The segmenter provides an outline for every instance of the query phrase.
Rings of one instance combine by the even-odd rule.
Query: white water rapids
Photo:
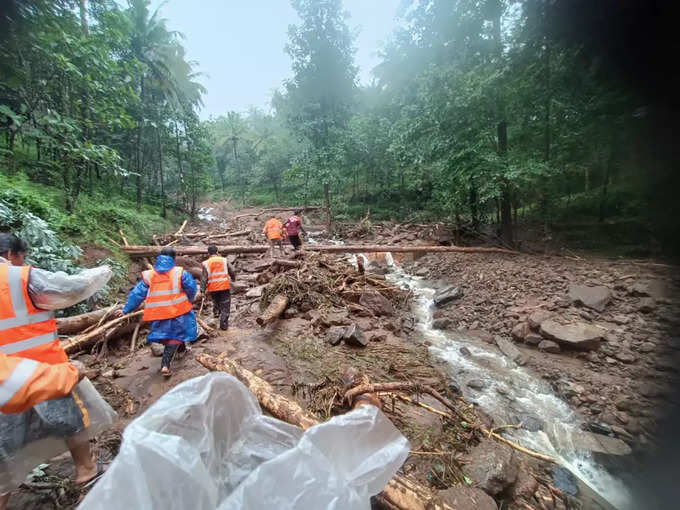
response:
[[[499,423],[511,423],[511,416],[542,422],[542,429],[534,432],[521,429],[508,430],[507,435],[524,446],[556,458],[579,479],[617,509],[626,510],[630,507],[630,495],[626,486],[594,461],[590,453],[576,451],[571,443],[571,436],[580,432],[582,422],[569,405],[555,395],[548,384],[506,358],[493,347],[458,332],[434,330],[432,326],[433,297],[435,292],[422,278],[410,275],[394,264],[391,256],[388,252],[386,259],[392,270],[387,276],[388,280],[413,292],[415,297],[414,311],[417,318],[416,330],[431,344],[430,351],[436,357],[447,362],[454,380],[468,401],[476,403]],[[478,387],[483,386],[480,392],[469,388],[467,382],[474,379]],[[364,257],[367,266],[369,261]]]

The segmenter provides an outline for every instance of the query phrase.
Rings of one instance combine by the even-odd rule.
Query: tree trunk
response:
[[[261,326],[264,326],[275,321],[283,312],[288,304],[288,298],[283,295],[276,295],[268,306],[261,315],[256,318],[256,322]]]
[[[79,5],[80,13],[81,29],[84,36],[89,36],[89,30],[87,18],[87,0],[80,0]]]
[[[140,115],[138,123],[136,138],[136,170],[137,174],[136,179],[136,183],[137,191],[136,189],[137,210],[141,212],[142,202],[142,189],[143,185],[142,164],[142,152],[141,139],[144,120],[143,112],[140,111]],[[144,74],[140,78],[140,95],[141,103],[143,106],[144,100]]]
[[[614,145],[613,141],[610,147],[610,151],[605,168],[605,173],[602,188],[600,202],[599,213],[599,217],[598,219],[600,223],[603,223],[606,217],[606,207],[608,188],[611,173],[611,169],[614,163],[615,153]]]
[[[512,203],[510,184],[504,176],[501,189],[500,210],[501,237],[505,245],[509,246],[513,246]],[[503,120],[497,124],[498,150],[498,154],[504,161],[507,156],[507,148],[508,144],[507,133],[507,122]]]
[[[475,247],[408,245],[404,246],[396,245],[325,245],[307,244],[304,251],[331,253],[367,253],[371,252],[416,253],[447,252],[478,253],[496,253],[517,254],[518,252],[508,249],[493,247]],[[248,246],[238,245],[225,245],[216,247],[222,255],[242,253],[265,253],[271,249],[268,245],[252,245]],[[159,254],[163,246],[151,245],[123,246],[121,250],[133,257],[140,258]],[[174,245],[173,247],[177,255],[205,255],[206,251],[205,246]]]
[[[59,335],[74,335],[95,324],[106,314],[107,309],[102,309],[70,317],[62,318],[57,318],[57,327]]]
[[[333,235],[332,217],[331,214],[330,201],[329,184],[324,182],[324,195],[327,217],[327,225],[328,235],[331,236]]]
[[[163,161],[163,152],[160,131],[160,123],[156,130],[157,132],[157,140],[159,160],[160,185],[161,189],[162,216],[163,218],[167,218],[166,203],[166,199],[164,178]]]

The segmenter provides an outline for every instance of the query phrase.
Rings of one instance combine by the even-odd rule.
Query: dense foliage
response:
[[[207,133],[196,113],[204,89],[196,82],[195,63],[186,60],[179,34],[169,31],[158,13],[149,11],[149,0],[130,0],[125,8],[112,0],[72,1],[65,0],[26,2],[15,0],[3,3],[3,18],[0,33],[0,129],[5,143],[0,146],[0,166],[9,175],[24,171],[33,181],[62,187],[65,210],[74,213],[83,194],[91,196],[104,192],[107,200],[116,195],[134,197],[139,211],[143,203],[156,204],[164,217],[168,206],[195,213],[198,198],[208,183],[207,168],[214,165]]]
[[[539,0],[410,0],[403,3],[399,28],[384,49],[372,86],[357,87],[351,34],[339,0],[294,0],[301,22],[290,29],[288,51],[293,61],[293,76],[273,98],[271,115],[253,110],[242,116],[234,112],[213,121],[210,127],[216,137],[217,187],[230,192],[238,184],[240,196],[266,196],[265,189],[271,189],[270,199],[323,203],[329,200],[335,215],[371,213],[378,216],[404,218],[443,218],[474,231],[490,224],[507,244],[513,244],[515,224],[523,218],[536,221],[546,232],[572,224],[603,225],[625,221],[636,242],[647,242],[655,236],[666,244],[672,231],[667,222],[654,223],[657,208],[654,198],[667,175],[665,168],[653,175],[649,170],[667,164],[664,160],[653,162],[654,114],[651,103],[616,69],[615,62],[592,33],[585,34],[581,24],[603,19],[601,11],[607,10],[608,36],[618,36],[611,27],[630,22],[630,8],[610,4],[607,9],[580,4],[581,25],[568,2]]]

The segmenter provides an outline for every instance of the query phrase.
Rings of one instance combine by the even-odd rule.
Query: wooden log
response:
[[[272,264],[273,265],[278,265],[282,267],[293,268],[299,267],[303,264],[299,261],[292,260],[286,259],[273,259]]]
[[[498,253],[514,255],[519,254],[519,252],[497,247],[472,247],[450,246],[401,245],[319,245],[305,244],[305,250],[309,251],[329,253],[375,253],[381,252],[402,253],[446,253],[450,252],[473,253]],[[222,255],[240,253],[265,253],[271,248],[266,245],[253,245],[248,246],[226,245],[216,247]],[[122,247],[123,251],[134,257],[143,257],[160,253],[161,247],[140,245],[136,246]],[[198,255],[205,254],[206,248],[198,246],[178,246],[174,249],[178,255]]]
[[[58,334],[63,335],[74,335],[79,333],[91,326],[95,324],[107,313],[107,309],[102,309],[70,317],[60,318],[57,319],[57,324]]]
[[[275,321],[283,312],[288,304],[288,298],[283,295],[276,295],[273,299],[270,304],[261,315],[256,318],[257,325],[264,326]]]
[[[136,325],[136,326],[133,332],[131,339],[130,349],[131,353],[134,353],[136,347],[136,343],[138,336],[142,323],[141,319]]]
[[[139,311],[128,314],[108,322],[93,330],[85,334],[76,336],[61,342],[62,347],[70,354],[81,350],[100,338],[111,329],[121,323],[125,323],[132,324],[132,322],[126,322],[143,314],[143,310],[139,310]]]
[[[277,393],[267,382],[222,354],[218,357],[214,357],[207,354],[199,354],[195,359],[210,371],[224,371],[234,376],[246,385],[258,400],[263,408],[275,417],[306,430],[320,422],[308,413],[295,401]],[[450,506],[439,502],[431,490],[410,479],[396,475],[388,484],[382,493],[376,496],[378,503],[382,508],[390,510],[453,510]]]
[[[187,220],[186,218],[178,230],[175,234],[175,236],[179,236],[182,233],[188,222],[188,218]]]
[[[124,243],[125,248],[126,247],[130,246],[124,234],[123,233],[122,229],[119,228],[119,233]]]

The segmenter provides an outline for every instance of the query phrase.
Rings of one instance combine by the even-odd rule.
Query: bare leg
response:
[[[0,495],[0,510],[4,510],[7,508],[11,492],[7,492],[5,493]]]
[[[81,483],[86,482],[97,475],[97,466],[90,449],[90,445],[87,433],[87,431],[83,430],[74,436],[66,439],[66,443],[69,449],[73,459],[75,467],[75,483]]]

